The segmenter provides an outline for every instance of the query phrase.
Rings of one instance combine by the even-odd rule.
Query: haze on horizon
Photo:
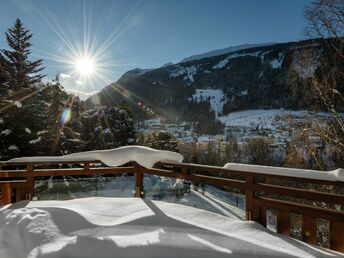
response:
[[[176,63],[187,57],[217,49],[244,44],[296,41],[304,38],[303,33],[304,24],[303,17],[303,10],[310,0],[297,0],[283,1],[265,0],[199,1],[195,0],[183,1],[161,1],[155,0],[143,1],[105,0],[101,1],[83,0],[70,1],[18,0],[9,1],[5,0],[0,0],[0,48],[7,48],[4,33],[14,22],[17,17],[21,19],[26,29],[30,30],[34,35],[32,39],[32,58],[43,58],[45,67],[44,72],[48,79],[52,79],[58,72],[63,74],[63,85],[68,89],[83,93],[92,93],[117,80],[123,73],[134,68],[155,68],[170,62]],[[73,65],[83,76],[81,78],[73,74]]]

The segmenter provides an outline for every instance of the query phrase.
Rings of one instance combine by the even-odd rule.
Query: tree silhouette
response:
[[[37,74],[45,68],[41,67],[43,60],[29,61],[28,58],[31,53],[30,48],[32,45],[30,42],[32,35],[29,30],[25,30],[21,21],[18,17],[13,27],[8,29],[6,33],[6,40],[11,50],[1,50],[2,55],[3,59],[4,68],[8,75],[7,86],[13,90],[17,90],[24,87],[24,88],[41,81],[44,76],[45,75]]]

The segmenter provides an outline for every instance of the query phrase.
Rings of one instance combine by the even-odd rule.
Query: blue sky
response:
[[[88,49],[88,56],[92,56],[97,52],[98,73],[83,80],[74,75],[65,82],[67,86],[85,92],[95,91],[118,79],[125,72],[136,67],[145,68],[158,67],[168,62],[176,62],[191,55],[225,47],[248,43],[284,42],[304,39],[303,30],[304,26],[303,9],[309,0],[203,0],[122,0],[92,0],[86,1],[72,0],[0,0],[0,48],[7,48],[4,33],[8,27],[12,26],[17,17],[23,20],[24,26],[33,32],[32,58],[44,58],[45,74],[52,78],[57,71],[67,75],[73,74],[73,62],[84,55],[84,50]],[[76,80],[81,80],[83,84],[75,84]]]

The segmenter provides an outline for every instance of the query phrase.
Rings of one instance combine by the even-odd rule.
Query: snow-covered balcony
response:
[[[110,150],[71,154],[59,157],[34,157],[20,158],[0,163],[1,206],[0,211],[0,257],[199,257],[344,257],[344,228],[343,195],[332,193],[336,189],[343,189],[344,177],[342,169],[329,172],[231,164],[220,167],[182,163],[183,158],[180,154],[135,146]],[[84,182],[91,177],[92,182],[102,182],[102,186],[88,191],[94,194],[86,194],[90,184]],[[316,246],[323,236],[328,240],[328,247],[338,252]],[[71,192],[75,182],[85,185],[85,192]],[[294,183],[294,187],[281,185],[287,180]],[[300,232],[300,240],[289,237]],[[294,222],[296,213],[300,219],[300,224]],[[75,166],[61,168],[61,163]],[[325,220],[328,227],[319,229]],[[310,183],[313,187],[312,191],[307,189]],[[60,188],[56,194],[50,190]],[[94,195],[99,197],[78,198]],[[193,182],[193,187],[184,187]],[[170,195],[165,188],[172,189]],[[71,199],[62,201],[57,199]]]

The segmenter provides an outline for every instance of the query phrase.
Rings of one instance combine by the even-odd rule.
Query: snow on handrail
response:
[[[108,166],[120,166],[125,164],[131,161],[135,161],[142,166],[148,168],[152,168],[156,163],[161,162],[182,162],[183,158],[181,154],[174,152],[170,151],[156,150],[148,147],[140,146],[126,146],[113,149],[105,150],[99,150],[75,153],[70,154],[61,156],[44,156],[28,157],[14,158],[9,160],[8,162],[59,162],[74,161],[72,162],[81,161],[90,161],[99,160]]]
[[[321,180],[340,182],[344,182],[344,169],[340,168],[335,170],[329,171],[310,170],[306,169],[301,169],[289,168],[279,167],[267,166],[255,165],[235,163],[228,163],[224,165],[224,168],[245,172],[249,172],[262,174],[266,174],[284,176],[302,178],[307,178]]]

